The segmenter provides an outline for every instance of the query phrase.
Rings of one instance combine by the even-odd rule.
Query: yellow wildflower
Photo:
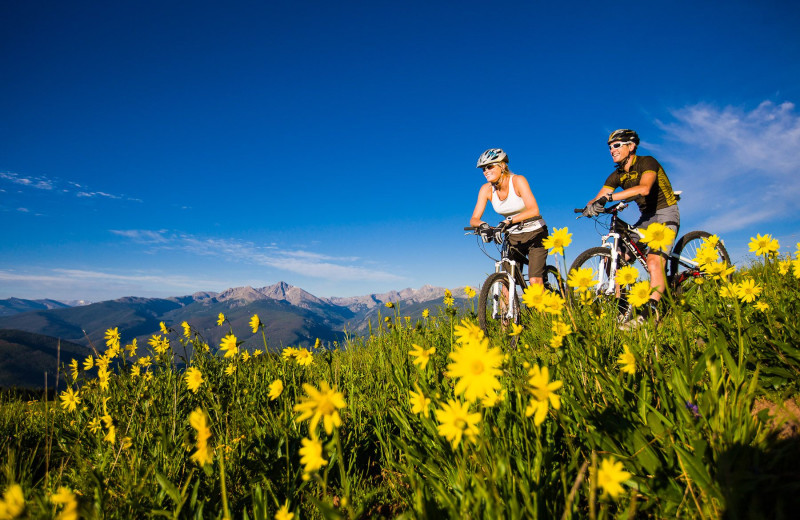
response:
[[[758,284],[757,286],[754,279],[747,279],[738,284],[736,290],[737,295],[741,301],[747,303],[755,301],[758,295],[761,293],[762,289]]]
[[[553,335],[548,342],[548,343],[551,348],[556,349],[561,348],[563,345],[564,336],[558,335]]]
[[[791,269],[792,263],[791,259],[789,257],[778,262],[778,266],[780,274],[782,275],[786,275],[789,271]]]
[[[539,284],[530,284],[525,290],[522,297],[523,303],[530,308],[534,308],[540,311],[544,311],[544,295],[545,291],[543,285]]]
[[[162,320],[159,324],[160,330],[163,335],[168,335],[169,333],[169,331],[163,321]]]
[[[78,362],[76,358],[73,358],[70,362],[69,367],[70,365],[70,371],[73,381],[77,380],[79,373],[79,366]]]
[[[201,408],[197,408],[189,415],[189,423],[196,431],[197,444],[195,453],[192,454],[190,458],[201,466],[213,463],[213,451],[211,447],[208,443],[208,440],[211,436],[211,431],[207,421],[207,417],[205,413]]]
[[[556,410],[560,409],[560,396],[556,395],[555,391],[562,387],[562,381],[550,381],[548,367],[540,367],[536,365],[529,370],[529,384],[531,385],[529,389],[532,395],[532,400],[526,410],[525,415],[529,417],[534,414],[534,422],[537,426],[542,424],[545,420],[550,404]]]
[[[641,241],[646,244],[653,250],[668,252],[676,236],[676,232],[662,223],[654,222],[645,229],[638,230],[644,234]]]
[[[79,396],[79,391],[75,391],[71,388],[69,388],[65,391],[60,394],[61,403],[61,407],[65,410],[69,412],[75,412],[77,405],[81,402],[81,398]]]
[[[429,316],[429,308],[428,310],[427,308],[422,311],[422,317],[424,318],[428,318]]]
[[[542,311],[549,314],[557,315],[561,313],[565,304],[565,300],[558,293],[550,291],[545,291],[543,296],[542,307]]]
[[[454,390],[456,395],[463,394],[466,399],[471,402],[484,396],[491,390],[498,390],[501,386],[497,378],[501,373],[500,367],[503,361],[502,351],[498,347],[490,348],[488,339],[484,337],[479,340],[474,340],[467,343],[458,345],[448,356],[453,362],[447,365],[447,376],[459,379]]]
[[[515,323],[511,323],[510,325],[511,329],[509,333],[508,334],[509,336],[514,337],[518,336],[523,332],[524,328],[522,325],[519,325]]]
[[[426,370],[425,369],[430,359],[430,356],[436,352],[436,348],[432,347],[428,349],[424,349],[424,348],[416,344],[412,344],[413,349],[409,352],[409,356],[414,357],[413,362],[416,365],[422,370]]]
[[[467,319],[462,319],[461,323],[455,326],[453,330],[454,335],[458,343],[464,343],[474,341],[481,341],[484,337],[484,332],[477,324]]]
[[[181,326],[183,329],[183,334],[185,338],[190,338],[191,336],[191,328],[187,321],[182,321]]]
[[[277,379],[271,383],[269,387],[269,391],[268,395],[271,401],[276,400],[282,393],[284,389],[284,385],[281,379]]]
[[[138,342],[136,338],[134,338],[131,343],[125,346],[125,350],[127,351],[130,356],[132,356],[136,355],[137,348]]]
[[[498,403],[505,401],[507,393],[505,389],[500,392],[491,391],[488,393],[481,399],[481,403],[484,407],[489,408],[494,407]]]
[[[652,290],[649,280],[644,280],[637,283],[632,286],[628,295],[628,302],[634,307],[639,307],[647,303],[651,296]]]
[[[237,366],[234,364],[229,364],[225,369],[225,374],[229,376],[233,376],[237,369]]]
[[[570,245],[572,234],[568,232],[568,228],[565,227],[560,229],[554,228],[552,233],[548,237],[543,240],[543,246],[549,250],[549,254],[556,254],[564,255],[564,248]]]
[[[114,346],[119,347],[120,339],[120,335],[117,327],[113,328],[108,328],[105,333],[106,345],[109,348],[113,348]]]
[[[307,475],[318,471],[323,466],[327,464],[327,460],[323,458],[323,446],[321,441],[315,438],[307,439],[303,438],[301,441],[302,446],[298,453],[302,456],[300,461],[304,466],[304,474]]]
[[[274,517],[275,520],[293,520],[294,516],[294,513],[289,512],[289,502],[285,502],[279,509],[276,513]]]
[[[749,245],[749,251],[754,252],[759,256],[775,256],[780,248],[778,240],[773,238],[770,234],[762,235],[758,234],[754,239],[752,236]]]
[[[624,470],[622,463],[617,461],[612,457],[610,457],[602,460],[600,469],[597,471],[596,480],[596,485],[604,490],[604,496],[610,496],[615,499],[621,494],[624,490],[621,484],[630,478],[632,474]]]
[[[64,506],[62,510],[55,518],[55,520],[78,520],[79,516],[78,509],[78,503],[76,495],[68,488],[62,485],[55,494],[51,495],[50,499],[53,504]]]
[[[760,301],[756,302],[754,306],[758,310],[762,312],[766,312],[770,307],[767,303]]]
[[[555,335],[560,336],[565,336],[571,334],[572,332],[571,326],[563,321],[558,320],[553,322],[551,329]]]
[[[569,272],[567,283],[568,286],[580,291],[584,291],[595,285],[595,273],[593,269],[589,267],[583,267],[578,269],[575,269]]]
[[[258,330],[262,323],[259,318],[257,314],[254,314],[251,318],[249,323],[253,334],[255,334]]]
[[[439,434],[445,437],[451,444],[454,449],[458,446],[464,436],[473,441],[479,432],[477,425],[481,419],[481,413],[469,413],[469,403],[463,403],[450,399],[448,402],[442,405],[441,409],[436,410],[435,415],[439,424],[437,428]]]
[[[225,321],[226,319],[225,315],[221,312],[218,314],[217,325],[217,326],[221,326]]]
[[[445,296],[443,300],[443,303],[448,307],[452,307],[454,304],[454,298],[451,296]]]
[[[636,368],[636,361],[634,356],[629,349],[628,345],[624,345],[624,350],[622,354],[621,353],[616,362],[621,365],[621,370],[624,372],[632,375],[635,374]]]
[[[237,342],[237,339],[231,332],[221,339],[220,349],[226,352],[224,356],[226,358],[237,356],[239,349]]]
[[[84,371],[87,371],[93,368],[94,364],[94,360],[92,355],[89,355],[84,361],[83,367]]]
[[[471,299],[475,297],[476,293],[474,289],[469,286],[465,286],[464,291],[467,297]]]
[[[101,417],[101,419],[106,428],[107,432],[103,439],[105,441],[113,444],[115,441],[115,437],[116,429],[112,417],[108,414],[106,414]]]
[[[322,381],[320,385],[320,391],[308,384],[304,384],[303,387],[307,394],[301,401],[293,407],[294,411],[301,413],[296,419],[297,423],[310,418],[309,431],[314,432],[321,419],[325,430],[329,436],[332,432],[334,426],[338,428],[341,424],[341,418],[338,412],[339,409],[346,407],[343,395],[330,386],[326,381]]]
[[[309,350],[302,348],[296,350],[294,356],[297,363],[302,366],[309,366],[313,361],[313,353]]]
[[[91,432],[96,434],[97,433],[102,430],[102,425],[100,419],[96,417],[89,422],[88,427]]]
[[[394,303],[390,301],[389,301],[385,303],[385,307],[388,308],[392,308],[394,307]]]
[[[431,400],[424,395],[419,387],[415,383],[416,392],[409,390],[409,402],[412,407],[412,413],[417,414],[421,414],[425,417],[429,417],[430,413],[430,406]]]
[[[721,297],[726,298],[737,298],[736,291],[737,285],[729,283],[721,287],[719,293]]]
[[[708,263],[703,265],[702,268],[703,271],[712,276],[713,279],[722,279],[726,278],[735,271],[735,266],[730,266],[724,261],[718,261],[716,262]]]
[[[22,488],[19,484],[11,484],[5,491],[1,500],[0,501],[0,518],[6,519],[13,519],[18,517],[25,511],[25,500]]]
[[[630,285],[635,283],[638,278],[639,273],[636,267],[632,265],[626,265],[617,270],[616,277],[616,281],[621,285]]]
[[[186,370],[184,378],[187,386],[193,393],[196,393],[204,381],[202,373],[197,367],[191,367]]]

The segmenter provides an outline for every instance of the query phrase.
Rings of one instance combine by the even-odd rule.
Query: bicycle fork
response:
[[[516,273],[516,262],[512,260],[501,261],[495,262],[495,273],[505,273],[508,280],[508,294],[503,294],[504,286],[499,283],[493,285],[491,294],[492,300],[492,318],[514,323],[514,319],[518,312],[516,308],[516,300],[510,291],[516,291],[515,271]],[[503,301],[507,302],[505,306],[501,305]]]
[[[611,232],[607,235],[602,236],[602,247],[608,247],[611,257],[609,266],[600,265],[598,270],[597,281],[598,292],[607,295],[616,295],[616,272],[618,264],[619,251],[617,244],[620,237],[618,233]]]

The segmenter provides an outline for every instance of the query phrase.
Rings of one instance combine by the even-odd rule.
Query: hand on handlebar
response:
[[[513,224],[510,216],[499,223],[497,227],[498,227],[501,232],[505,232],[507,228],[511,226]]]
[[[609,197],[603,195],[585,207],[582,212],[583,216],[590,217],[594,217],[604,212],[605,204],[609,201]]]

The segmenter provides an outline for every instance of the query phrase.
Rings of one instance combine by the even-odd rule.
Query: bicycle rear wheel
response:
[[[499,329],[500,333],[505,334],[509,331],[512,323],[519,324],[520,318],[520,306],[519,299],[516,293],[516,286],[509,287],[509,279],[507,273],[502,272],[492,274],[488,277],[481,288],[479,297],[478,318],[480,327],[487,336],[494,330]],[[508,312],[513,300],[514,314],[509,317]]]
[[[710,233],[703,231],[691,231],[682,236],[676,243],[670,257],[668,278],[672,287],[676,292],[680,292],[694,285],[694,280],[699,277],[707,277],[699,268],[695,259],[698,251],[707,238],[712,237]],[[721,240],[716,243],[718,259],[730,265],[730,257]],[[728,280],[732,280],[732,275],[728,275]]]

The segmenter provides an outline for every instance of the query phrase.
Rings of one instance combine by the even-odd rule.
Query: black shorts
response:
[[[510,234],[508,239],[510,246],[510,257],[521,266],[528,262],[528,277],[531,278],[535,277],[542,278],[544,274],[544,270],[546,262],[547,251],[543,244],[543,240],[549,235],[547,225],[541,228],[527,233]]]

